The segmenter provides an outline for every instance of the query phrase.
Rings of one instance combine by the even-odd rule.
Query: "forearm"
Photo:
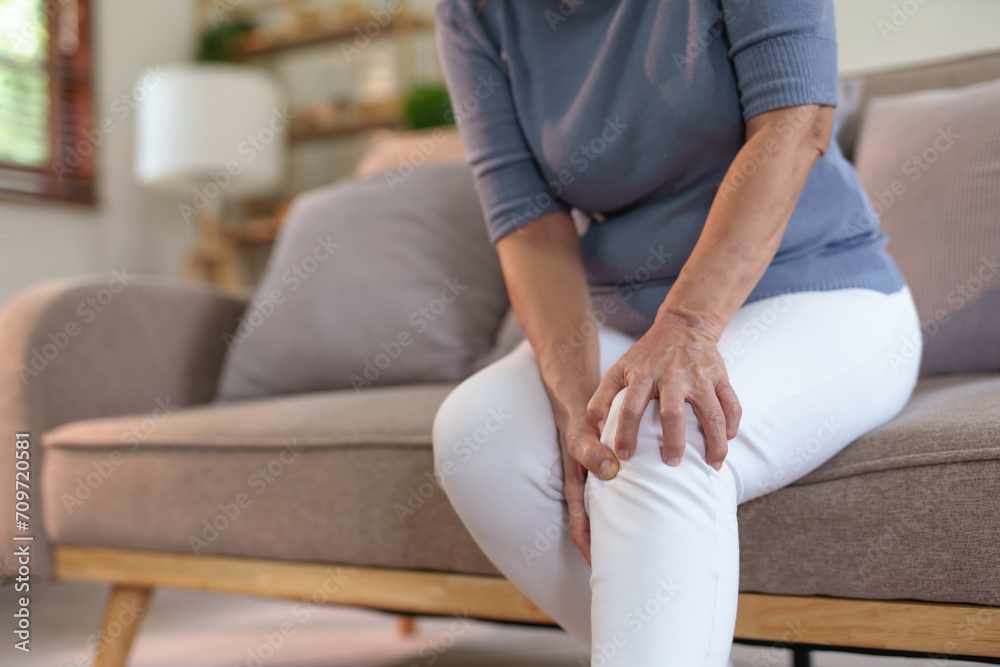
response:
[[[776,254],[788,222],[812,168],[825,151],[830,139],[831,108],[811,105],[767,112],[754,117],[747,124],[748,139],[728,170],[714,200],[699,240],[657,313],[657,322],[675,319],[705,329],[717,338],[757,283]]]
[[[540,371],[559,424],[571,415],[585,415],[587,403],[599,384],[599,351],[586,277],[580,256],[579,241],[573,222],[566,212],[546,214],[500,239],[496,245],[513,310],[538,360]]]

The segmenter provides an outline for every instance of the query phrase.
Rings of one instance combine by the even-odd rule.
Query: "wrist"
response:
[[[717,343],[725,327],[724,323],[721,317],[714,313],[692,309],[687,307],[669,304],[665,302],[658,310],[653,324],[660,328],[678,328],[708,336]]]

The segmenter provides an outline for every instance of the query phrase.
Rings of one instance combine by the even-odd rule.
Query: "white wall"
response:
[[[132,177],[133,113],[123,119],[122,105],[112,106],[121,96],[130,94],[140,73],[151,65],[188,59],[193,52],[192,2],[181,0],[93,0],[95,68],[95,112],[97,120],[110,119],[113,128],[98,144],[99,204],[94,208],[62,204],[0,201],[0,303],[25,286],[46,278],[126,267],[127,271],[175,272],[184,249],[195,235],[179,217],[175,201],[140,190]]]
[[[896,68],[916,63],[950,59],[983,52],[1000,51],[1000,3],[995,0],[834,0],[838,35],[839,61],[841,75]]]
[[[179,220],[175,201],[142,191],[132,179],[133,117],[121,120],[111,107],[117,98],[132,91],[136,78],[147,66],[186,59],[193,53],[192,2],[184,0],[94,0],[97,118],[112,118],[114,129],[99,146],[100,204],[94,209],[47,203],[16,204],[0,200],[0,303],[25,286],[45,278],[124,267],[130,271],[175,273],[195,232]],[[1000,50],[1000,1],[986,0],[836,0],[841,72],[847,74],[955,57],[973,53]]]

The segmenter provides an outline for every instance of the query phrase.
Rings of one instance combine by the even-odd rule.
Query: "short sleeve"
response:
[[[739,88],[744,120],[764,112],[785,107],[807,104],[820,104],[836,106],[838,83],[836,32],[832,0],[720,0],[729,41],[729,56],[734,65]]]
[[[509,77],[498,52],[470,7],[474,3],[452,0],[438,0],[434,7],[437,46],[457,126],[465,148],[467,160],[474,174],[477,189],[492,242],[544,214],[570,208],[549,192],[526,140],[514,106]]]

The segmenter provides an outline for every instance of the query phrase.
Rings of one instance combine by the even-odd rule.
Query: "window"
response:
[[[0,195],[8,197],[64,200],[90,203],[94,201],[95,145],[91,139],[93,123],[91,88],[91,64],[89,0],[0,0]]]

